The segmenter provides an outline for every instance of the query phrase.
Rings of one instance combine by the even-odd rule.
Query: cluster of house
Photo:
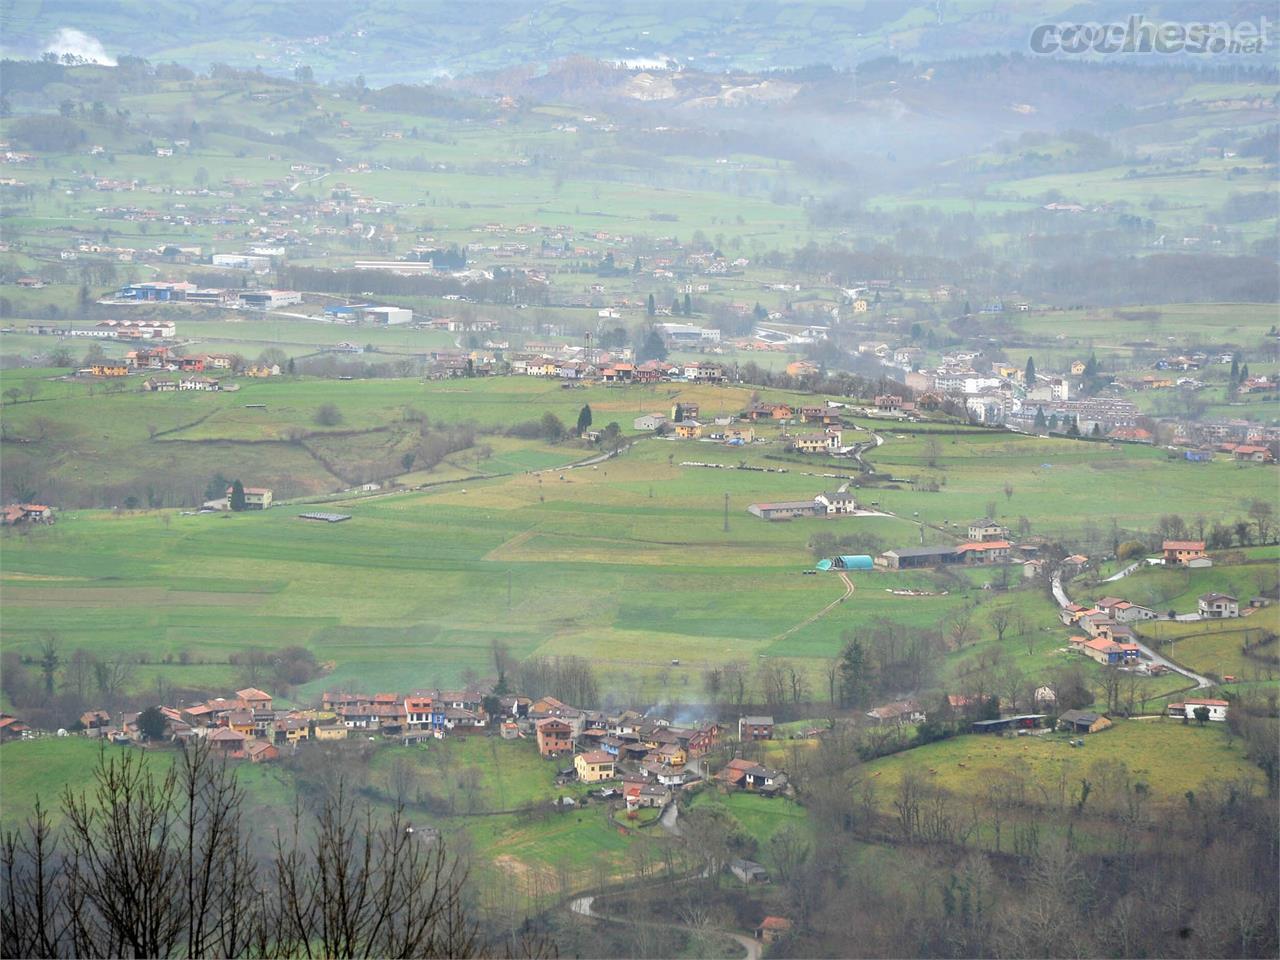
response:
[[[27,524],[50,524],[54,522],[53,510],[49,506],[30,503],[15,503],[6,505],[0,509],[0,525],[7,526],[15,526]]]
[[[1006,527],[988,518],[981,518],[968,524],[967,540],[957,545],[948,545],[901,548],[886,551],[875,558],[875,565],[887,569],[907,569],[957,564],[981,565],[1007,563],[1012,558],[1013,546],[1008,539],[1009,533]]]
[[[208,370],[231,370],[235,361],[230,354],[204,354],[182,355],[164,345],[129,350],[120,360],[102,360],[91,365],[86,371],[94,376],[107,377],[121,377],[133,372],[152,370],[186,373],[199,373]]]
[[[419,739],[425,736],[440,738],[449,735],[464,735],[490,732],[490,718],[484,707],[484,696],[476,691],[449,691],[433,690],[407,694],[389,693],[368,694],[331,691],[322,695],[321,708],[336,717],[338,723],[350,730],[380,733],[385,736]],[[503,698],[514,701],[520,698]]]
[[[338,723],[332,714],[313,710],[274,710],[272,695],[251,686],[235,692],[233,697],[221,697],[184,707],[159,706],[159,710],[164,719],[166,736],[177,742],[205,741],[214,750],[230,758],[262,762],[278,758],[282,747],[294,746],[300,741],[345,739],[348,729]],[[113,718],[106,710],[90,710],[81,715],[79,725],[84,735],[124,743],[143,739],[138,712],[122,713]]]
[[[1072,636],[1069,641],[1069,648],[1105,665],[1121,665],[1135,663],[1141,658],[1141,651],[1128,624],[1134,621],[1156,619],[1158,615],[1150,609],[1117,597],[1104,597],[1091,607],[1070,603],[1060,611],[1060,618],[1065,625],[1077,627],[1083,631],[1083,635]]]
[[[662,382],[723,383],[728,377],[722,364],[699,361],[680,362],[652,360],[641,363],[573,358],[558,358],[542,355],[517,354],[508,360],[511,374],[567,380],[597,380],[606,384],[653,383]]]
[[[501,732],[504,737],[533,736],[543,757],[572,757],[572,767],[563,769],[561,777],[574,777],[583,782],[621,781],[619,791],[628,808],[664,806],[676,791],[695,778],[685,770],[689,762],[705,755],[720,739],[720,725],[710,721],[688,726],[674,724],[664,717],[648,717],[630,709],[613,716],[597,711],[574,708],[548,696],[532,701],[517,697],[512,705],[511,718],[503,722]]]

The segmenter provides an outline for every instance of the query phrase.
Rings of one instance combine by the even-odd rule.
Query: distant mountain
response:
[[[1136,5],[1130,0],[1065,3],[1060,0],[864,0],[724,0],[700,5],[681,0],[329,0],[198,0],[8,0],[0,5],[0,47],[7,56],[35,57],[50,48],[100,59],[129,54],[157,62],[173,60],[202,71],[215,61],[283,75],[308,66],[318,79],[365,77],[369,84],[424,81],[583,56],[660,69],[668,66],[757,71],[825,64],[841,68],[886,55],[934,60],[982,53],[1027,51],[1031,32],[1040,22],[1125,22],[1138,5],[1149,20],[1255,21],[1274,13],[1272,4],[1258,0],[1187,0]]]

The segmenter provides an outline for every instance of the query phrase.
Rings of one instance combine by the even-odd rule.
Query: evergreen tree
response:
[[[692,304],[691,295],[686,292],[684,296],[683,309],[683,314],[687,317],[692,315]]]
[[[1241,365],[1239,374],[1240,382],[1242,382],[1248,379],[1250,375],[1247,363]]]
[[[295,361],[293,357],[290,357],[287,364],[287,373],[290,375],[294,375],[296,371]]]
[[[162,741],[167,731],[167,721],[164,715],[157,706],[150,706],[139,713],[136,720],[139,731],[146,741]]]
[[[753,317],[758,321],[768,320],[768,311],[758,301],[753,308]]]
[[[1038,407],[1034,423],[1035,427],[1040,428],[1045,428],[1047,425],[1047,421],[1042,407]]]
[[[1077,437],[1081,436],[1078,424],[1078,418],[1074,416],[1070,418],[1070,423],[1066,432],[1068,437]]]
[[[672,301],[670,312],[672,316],[678,316],[680,313],[680,305],[677,299]]]
[[[582,407],[577,419],[577,433],[580,437],[589,429],[592,423],[592,412],[588,403]]]
[[[1026,385],[1030,387],[1034,386],[1036,382],[1036,369],[1034,359],[1029,356],[1026,364],[1024,377]]]
[[[865,705],[870,693],[870,686],[866,654],[862,642],[855,637],[848,642],[842,652],[838,666],[839,674],[839,697],[842,706],[858,708]]]
[[[651,329],[645,336],[637,351],[637,361],[642,363],[652,360],[664,360],[667,356],[667,348],[661,337],[656,330]]]
[[[1231,364],[1230,379],[1232,386],[1238,383],[1240,379],[1240,367],[1237,356],[1233,355]]]
[[[647,315],[650,317],[654,317],[656,313],[656,304],[654,295],[650,293],[647,299]]]
[[[1102,437],[1102,432],[1100,427],[1100,423],[1095,422],[1092,429],[1091,435],[1095,437]]]
[[[233,481],[230,497],[230,509],[233,511],[241,511],[245,509],[245,496],[243,484],[238,478]]]

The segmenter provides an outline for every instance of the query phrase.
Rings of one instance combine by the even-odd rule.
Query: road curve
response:
[[[703,931],[683,924],[661,923],[628,920],[601,913],[593,909],[594,896],[581,896],[571,901],[569,905],[571,912],[580,916],[614,923],[681,928],[697,933],[704,932],[718,933],[732,938],[746,950],[746,960],[761,960],[762,952],[762,944],[750,937],[731,931],[718,928],[707,928]]]

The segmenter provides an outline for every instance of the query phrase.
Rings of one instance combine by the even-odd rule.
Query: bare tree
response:
[[[1003,642],[1007,630],[1011,622],[1012,616],[1011,610],[1007,607],[996,607],[989,613],[989,620],[992,627],[995,630],[998,642]]]
[[[163,775],[156,775],[140,751],[101,756],[92,791],[63,794],[64,827],[57,836],[41,806],[23,831],[7,830],[0,840],[0,946],[5,956],[52,957],[475,957],[499,950],[507,956],[546,956],[552,947],[542,940],[486,941],[464,904],[465,867],[437,840],[417,834],[398,808],[385,823],[375,823],[371,812],[359,813],[339,785],[324,795],[312,830],[296,808],[291,834],[278,837],[266,876],[258,873],[258,843],[241,821],[242,794],[232,769],[204,743],[187,747]]]
[[[950,622],[950,636],[957,649],[962,649],[966,643],[972,639],[972,619],[971,612],[967,609],[962,609],[953,616]]]

